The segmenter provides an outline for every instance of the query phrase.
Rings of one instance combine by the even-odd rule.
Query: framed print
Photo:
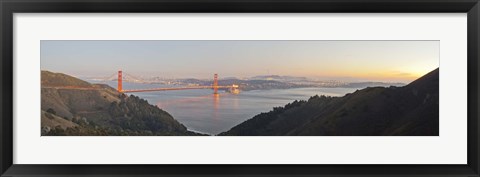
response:
[[[2,1],[1,94],[1,176],[211,176],[308,176],[479,176],[478,143],[478,46],[478,0],[388,1],[349,0],[341,1],[267,1],[162,1],[102,1],[27,0],[23,1]]]

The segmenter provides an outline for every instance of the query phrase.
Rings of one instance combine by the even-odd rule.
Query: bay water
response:
[[[187,127],[191,131],[213,135],[226,131],[235,126],[263,112],[267,112],[271,110],[275,107],[283,106],[296,100],[307,100],[312,96],[316,95],[339,96],[354,92],[358,88],[294,88],[290,89],[281,89],[261,90],[241,91],[237,94],[219,91],[219,94],[214,95],[212,89],[181,90],[167,91],[145,92],[127,93],[128,95],[132,94],[141,98],[145,99],[151,104],[155,105],[171,114],[174,118]],[[158,88],[175,87],[182,87],[170,85],[155,84],[123,83],[123,90],[134,89]],[[116,88],[116,82],[107,82],[111,87]]]

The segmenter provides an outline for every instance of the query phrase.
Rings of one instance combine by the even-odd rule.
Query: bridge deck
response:
[[[122,90],[121,92],[125,93],[142,92],[160,91],[165,91],[180,90],[197,89],[206,89],[223,88],[239,88],[236,86],[200,86],[193,86],[191,87],[179,87],[165,88],[161,88],[143,89],[138,89]]]

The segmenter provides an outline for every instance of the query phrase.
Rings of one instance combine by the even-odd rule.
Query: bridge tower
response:
[[[117,84],[118,82],[117,89],[120,93],[121,92],[123,91],[122,84],[122,71],[120,70],[118,71],[118,75]]]
[[[214,79],[213,84],[214,94],[217,95],[218,93],[218,75],[216,74],[214,74]]]

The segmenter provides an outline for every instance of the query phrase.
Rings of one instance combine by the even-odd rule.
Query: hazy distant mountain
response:
[[[313,96],[307,101],[297,101],[290,103],[283,107],[278,107],[267,113],[262,113],[234,127],[228,131],[219,135],[238,135],[253,136],[257,135],[268,136],[293,135],[300,135],[309,136],[313,135],[324,136],[358,136],[381,135],[402,135],[439,136],[439,68],[429,73],[404,87],[380,87],[366,88],[347,95],[342,97]]]
[[[292,83],[276,81],[274,80],[249,80],[233,79],[229,79],[223,78],[218,81],[218,84],[223,86],[226,85],[238,85],[240,90],[244,91],[255,90],[276,89],[287,89],[291,88],[308,87],[306,86]],[[187,79],[181,79],[180,82],[184,84],[195,84],[208,86],[213,84],[212,80]]]
[[[238,85],[240,90],[244,91],[255,90],[278,89],[305,88],[311,87],[328,88],[358,88],[375,87],[404,86],[407,84],[401,83],[375,82],[344,82],[332,80],[322,81],[316,81],[310,80],[305,77],[284,76],[274,75],[267,75],[263,76],[255,76],[248,79],[240,79],[232,77],[224,78],[219,78],[219,85],[231,85],[233,84]],[[212,85],[213,81],[211,80],[205,80],[190,78],[184,79],[177,79],[178,83],[185,84],[206,85],[204,86]]]
[[[250,80],[269,80],[286,81],[304,81],[308,79],[305,77],[286,76],[274,75],[261,75],[259,76],[255,76],[250,78]]]
[[[42,113],[41,117],[42,135],[195,135],[195,133],[189,131],[169,114],[155,106],[149,104],[147,101],[132,95],[128,96],[106,85],[100,84],[92,84],[64,74],[45,71],[41,71],[41,105]]]
[[[402,83],[397,83],[375,82],[345,82],[332,80],[328,81],[317,81],[309,80],[308,78],[304,77],[287,76],[273,75],[263,75],[259,76],[255,76],[250,78],[249,80],[258,80],[275,81],[291,83],[294,83],[303,87],[331,87],[352,88],[356,88],[375,87],[382,86],[380,87],[399,86],[403,86],[406,84]]]

